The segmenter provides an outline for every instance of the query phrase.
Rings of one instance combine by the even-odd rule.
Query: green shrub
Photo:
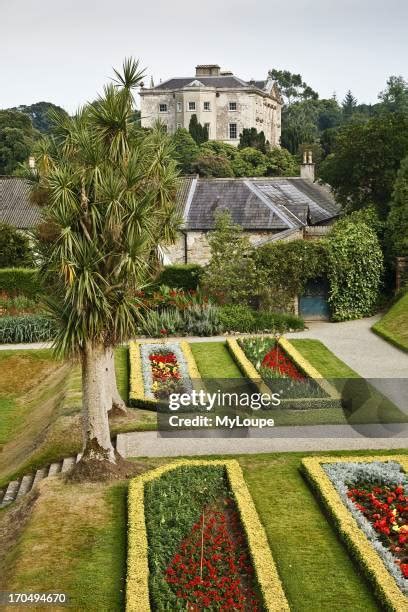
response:
[[[326,242],[326,248],[328,267],[328,278],[330,286],[329,299],[333,321],[341,321],[360,318],[373,314],[379,296],[383,270],[383,256],[377,235],[371,227],[363,222],[345,218],[337,223]]]
[[[219,317],[223,331],[250,332],[254,331],[255,325],[255,313],[248,307],[244,305],[226,305],[219,308]]]
[[[41,292],[41,288],[37,270],[29,268],[4,268],[0,270],[0,293],[5,292],[10,296],[23,295],[29,298],[37,298]]]
[[[304,321],[295,315],[268,312],[266,311],[255,311],[244,305],[226,305],[219,308],[219,318],[223,332],[239,332],[243,333],[262,332],[282,333],[289,330],[300,330],[304,329]]]
[[[26,266],[33,265],[33,258],[28,237],[18,231],[13,227],[4,223],[0,223],[0,268],[12,266]]]
[[[50,319],[42,315],[13,316],[0,317],[0,344],[17,343],[44,342],[52,339],[55,333],[55,329],[54,325]]]
[[[193,290],[197,289],[201,275],[203,270],[201,266],[197,264],[177,264],[164,267],[156,282],[157,285],[166,285],[171,288],[179,288],[187,290]]]

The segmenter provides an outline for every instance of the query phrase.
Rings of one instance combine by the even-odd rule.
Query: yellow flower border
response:
[[[313,379],[327,394],[332,400],[340,400],[340,395],[335,387],[322,377],[322,376],[301,354],[285,337],[280,337],[278,342],[281,347],[301,370],[303,371],[305,375]],[[238,343],[236,339],[229,339],[227,341],[227,346],[233,358],[245,377],[252,380],[261,393],[269,393],[270,389],[262,380],[259,373],[251,362],[247,357],[245,353]]]
[[[265,531],[260,521],[253,501],[244,479],[240,464],[235,460],[175,460],[175,461],[140,475],[130,481],[128,499],[128,549],[126,599],[126,612],[150,612],[148,550],[148,540],[145,523],[144,490],[145,484],[160,477],[164,474],[179,467],[186,466],[207,466],[221,465],[225,468],[229,484],[234,495],[238,510],[247,539],[249,549],[260,589],[263,597],[266,610],[273,612],[290,612],[290,608],[285,595],[270,549]]]
[[[359,526],[355,519],[343,502],[339,494],[321,465],[327,463],[361,462],[368,463],[375,461],[395,461],[399,463],[405,472],[408,472],[408,457],[403,455],[389,455],[375,456],[371,455],[367,457],[357,456],[335,457],[325,456],[309,457],[302,459],[302,468],[312,485],[316,490],[323,503],[331,516],[340,535],[352,553],[356,557],[375,587],[376,592],[386,608],[398,612],[405,612],[408,608],[408,599],[402,592],[384,564],[382,559]]]
[[[151,343],[150,339],[141,341],[133,341],[129,342],[129,355],[130,379],[129,400],[131,405],[144,408],[156,410],[158,401],[146,397],[145,392],[142,370],[142,364],[140,350],[141,344]],[[197,383],[197,381],[201,381],[201,377],[189,344],[185,341],[178,341],[179,345],[186,361],[188,373],[193,383]],[[163,342],[164,347],[167,343]]]

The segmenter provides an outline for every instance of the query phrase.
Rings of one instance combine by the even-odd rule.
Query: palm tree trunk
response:
[[[103,344],[94,345],[86,342],[82,357],[83,412],[84,418],[84,449],[82,461],[91,460],[108,461],[116,464],[114,449],[111,442],[107,408],[110,403],[110,388],[107,384],[106,359],[106,351]]]
[[[125,414],[127,413],[126,406],[119,393],[117,386],[114,358],[114,352],[112,347],[107,347],[106,352],[106,360],[107,380],[108,394],[110,394],[111,398],[108,397],[108,411],[119,412]]]

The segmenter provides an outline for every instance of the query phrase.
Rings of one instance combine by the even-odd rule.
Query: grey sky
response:
[[[408,79],[408,2],[404,0],[240,0],[143,0],[0,0],[0,108],[46,100],[60,105],[71,111],[84,102],[93,98],[111,74],[111,66],[119,66],[125,56],[136,56],[147,69],[147,86],[152,73],[156,83],[169,77],[193,75],[196,63],[217,63],[245,79],[264,77],[270,67],[284,68],[301,73],[306,81],[324,97],[330,97],[335,90],[340,99],[349,87],[360,101],[374,102],[390,74],[401,74]]]

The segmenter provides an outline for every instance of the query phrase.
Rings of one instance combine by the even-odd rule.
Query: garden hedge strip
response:
[[[247,538],[248,545],[257,579],[264,602],[265,609],[270,612],[289,612],[290,610],[270,549],[264,529],[260,521],[240,467],[236,460],[177,460],[169,464],[165,465],[140,475],[130,481],[128,499],[128,547],[126,597],[126,612],[150,612],[148,549],[148,541],[145,522],[144,489],[146,483],[160,477],[167,472],[182,466],[210,466],[221,465],[225,467],[227,476]]]
[[[10,296],[23,295],[29,298],[36,298],[41,292],[41,286],[37,270],[28,268],[0,268],[0,292],[4,292]]]
[[[327,456],[307,457],[302,460],[302,470],[333,520],[334,524],[340,535],[353,555],[358,561],[373,585],[377,595],[387,610],[398,612],[405,612],[408,608],[408,599],[402,592],[384,564],[381,558],[363,532],[354,518],[345,505],[330,479],[322,467],[324,463],[350,462],[397,461],[406,472],[408,472],[408,460],[407,456],[389,455],[387,456],[374,456],[364,457],[360,456],[334,457]]]

